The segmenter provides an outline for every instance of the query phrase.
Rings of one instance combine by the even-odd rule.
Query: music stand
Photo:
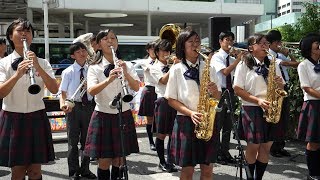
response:
[[[236,175],[237,178],[238,169],[239,167],[240,173],[240,180],[242,180],[243,179],[242,174],[242,170],[244,167],[247,177],[248,180],[253,180],[253,178],[249,169],[248,164],[245,158],[244,152],[243,151],[243,147],[240,141],[240,140],[237,129],[233,114],[234,114],[233,108],[232,105],[230,92],[227,88],[223,93],[221,97],[221,100],[224,100],[224,103],[227,107],[227,112],[229,115],[231,119],[232,124],[232,128],[234,132],[237,143],[237,148],[236,148],[238,151],[239,152],[237,156],[235,156],[236,164],[237,168]]]
[[[125,153],[124,136],[123,134],[124,126],[122,119],[122,97],[120,92],[115,98],[114,100],[118,103],[117,104],[116,106],[119,112],[118,114],[119,126],[120,130],[120,134],[121,150],[123,161],[123,165],[120,165],[119,170],[119,180],[128,180],[128,171],[126,159]],[[124,173],[122,174],[122,171]]]

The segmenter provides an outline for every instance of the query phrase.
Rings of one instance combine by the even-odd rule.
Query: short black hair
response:
[[[272,43],[277,41],[281,41],[282,40],[282,36],[279,30],[278,30],[272,29],[274,30],[270,30],[266,35],[266,38],[268,42]]]
[[[23,28],[24,29],[22,30],[27,29],[32,31],[32,35],[34,36],[34,29],[30,21],[26,19],[20,18],[19,18],[15,20],[8,26],[6,34],[6,37],[9,42],[9,43],[12,48],[12,49],[16,49],[15,48],[14,44],[12,40],[10,40],[10,37],[13,33],[14,28],[15,28],[20,24],[21,24]]]
[[[155,47],[157,41],[151,41],[147,43],[145,47],[146,50],[151,49]]]
[[[224,31],[220,33],[219,36],[219,40],[222,40],[227,37],[232,37],[233,41],[235,37],[233,32],[229,31]]]
[[[80,42],[76,42],[72,44],[72,46],[71,44],[69,48],[70,54],[70,55],[74,55],[74,52],[80,49],[86,49],[87,50],[86,46],[82,43]]]
[[[1,38],[0,36],[0,46],[2,44],[6,44],[6,38]]]
[[[308,59],[311,58],[311,54],[312,44],[315,42],[320,42],[320,37],[319,33],[310,33],[304,37],[300,40],[299,47],[300,51],[301,49],[301,54],[303,57]]]
[[[158,54],[158,53],[160,50],[167,51],[173,52],[172,51],[172,45],[170,41],[166,39],[163,39],[158,42],[156,44],[154,48],[154,51],[157,59],[159,59]]]
[[[186,56],[185,53],[185,44],[188,39],[195,35],[199,37],[199,35],[193,30],[192,29],[187,27],[186,29],[181,32],[178,36],[177,40],[176,53],[177,58],[183,61],[186,61],[185,56]]]

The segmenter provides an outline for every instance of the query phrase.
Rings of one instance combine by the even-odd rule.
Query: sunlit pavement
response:
[[[137,129],[140,152],[139,154],[133,154],[127,157],[127,164],[129,172],[129,180],[175,180],[179,179],[179,172],[175,173],[165,173],[157,168],[159,161],[157,157],[156,152],[149,149],[149,145],[147,135],[144,127],[138,127]],[[264,176],[265,180],[295,179],[297,180],[306,179],[307,169],[304,154],[305,144],[300,142],[286,142],[286,148],[292,155],[291,159],[287,157],[277,158],[271,157],[270,161]],[[69,179],[68,175],[67,156],[67,143],[64,139],[60,141],[55,141],[54,145],[56,154],[57,160],[49,165],[43,165],[43,179]],[[215,164],[213,178],[219,180],[225,180],[236,179],[236,174],[239,178],[239,172],[235,166],[231,165],[227,165]],[[0,167],[0,179],[9,180],[11,176],[10,169],[4,167]],[[235,149],[236,145],[236,142],[233,138],[230,145],[231,149],[230,151],[232,155],[238,155],[238,150]],[[97,162],[91,162],[90,168],[92,172],[96,173],[97,166]],[[197,167],[194,176],[193,180],[199,180],[199,167]],[[65,134],[58,133],[53,136],[60,136],[60,138],[64,138]],[[244,180],[246,178],[245,173],[243,173]],[[243,145],[245,144],[242,140]]]

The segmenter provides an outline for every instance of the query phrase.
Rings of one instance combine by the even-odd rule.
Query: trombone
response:
[[[30,80],[30,84],[31,84],[28,88],[28,92],[31,94],[37,94],[41,91],[41,87],[37,84],[36,83],[34,75],[34,70],[32,66],[30,66],[28,72]],[[27,54],[27,53],[29,50],[29,48],[27,42],[25,38],[22,39],[23,43],[23,49],[24,59],[28,59]]]

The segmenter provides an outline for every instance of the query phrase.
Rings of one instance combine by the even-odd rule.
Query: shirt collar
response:
[[[224,59],[228,58],[226,57],[230,55],[226,52],[221,48],[220,47],[219,51],[223,59]]]
[[[254,58],[257,65],[263,65],[264,63],[264,61],[262,62],[255,57]]]
[[[195,63],[195,64],[192,63],[188,60],[186,60],[187,63],[190,68],[192,67],[196,67],[198,65],[199,67],[199,57],[196,62]]]
[[[111,64],[103,55],[102,61],[102,65],[104,68],[108,66],[110,64]]]
[[[81,67],[75,60],[74,65],[75,70],[79,71],[82,69],[80,68],[84,68],[85,71],[87,71],[88,67],[87,63],[82,67]]]
[[[22,57],[14,50],[12,54],[12,62],[17,58]]]
[[[269,53],[275,57],[277,56],[277,53],[276,52],[269,48]]]

